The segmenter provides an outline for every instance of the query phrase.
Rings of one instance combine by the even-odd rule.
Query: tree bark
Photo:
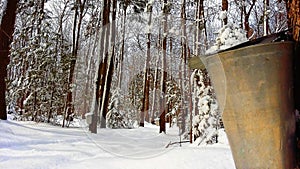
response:
[[[300,67],[300,1],[298,0],[285,0],[287,5],[288,17],[288,27],[292,29],[293,37],[296,43],[295,44],[294,65],[294,97],[295,109],[300,110],[300,73],[299,75]],[[297,131],[299,128],[299,122],[297,122],[296,125],[296,132],[295,134],[298,141],[296,143],[297,147],[296,152],[297,153],[296,158],[296,163],[298,169],[300,165],[300,156],[299,137],[300,139],[299,131]]]
[[[244,23],[244,28],[246,31],[247,38],[251,37],[250,36],[250,32],[249,34],[250,30],[250,27],[249,20],[251,12],[255,5],[256,1],[257,0],[252,0],[252,2],[251,6],[250,6],[248,11],[246,10],[246,6],[243,7],[243,13],[245,14]]]
[[[154,79],[153,81],[154,85],[153,83],[154,88],[153,93],[152,104],[151,115],[150,122],[153,124],[155,124],[155,115],[158,110],[159,104],[157,101],[158,97],[157,99],[157,92],[159,88],[159,80],[158,76],[159,70],[158,66],[159,64],[159,54],[157,53],[155,66]],[[158,35],[158,39],[160,39],[160,35]],[[161,40],[158,40],[158,44],[159,42]]]
[[[186,121],[185,119],[187,114],[187,110],[186,108],[187,106],[185,101],[187,100],[187,94],[185,90],[186,84],[186,70],[187,52],[187,40],[186,14],[186,0],[182,0],[181,11],[181,34],[181,58],[180,69],[180,73],[181,79],[180,77],[181,87],[181,91],[182,95],[181,104],[182,108],[180,109],[183,110],[179,113],[181,113],[181,134],[183,134],[186,130]]]
[[[105,128],[106,124],[106,114],[104,114],[103,103],[104,103],[105,95],[105,91],[106,75],[108,74],[106,74],[108,67],[108,60],[109,34],[110,27],[109,22],[110,8],[110,4],[111,4],[109,0],[104,0],[103,11],[103,13],[102,18],[103,16],[102,22],[103,36],[104,40],[102,45],[104,50],[99,54],[103,54],[102,59],[102,66],[99,67],[100,72],[98,74],[98,78],[100,78],[99,95],[99,108],[100,122],[100,126],[101,128]]]
[[[189,103],[190,119],[189,118],[190,122],[189,126],[190,128],[190,129],[189,133],[190,131],[189,137],[190,135],[190,143],[194,142],[193,141],[192,129],[193,125],[192,127],[193,115],[193,108],[192,89],[193,86],[190,79],[189,81],[189,101],[188,99]],[[191,56],[190,49],[188,49],[188,57],[190,60]],[[188,71],[188,77],[191,77],[191,71]]]
[[[288,25],[293,31],[293,37],[295,41],[300,42],[300,1],[298,0],[285,0],[287,1],[288,19]]]
[[[300,66],[300,23],[300,1],[298,0],[285,0],[287,1],[288,19],[288,25],[292,30],[293,35],[293,39],[296,41],[296,48],[294,56],[295,56],[294,59],[295,68],[294,73],[295,71],[294,78],[294,86],[295,86],[294,90],[295,104],[295,108],[299,110],[300,110],[300,87],[299,89],[300,83],[300,76],[299,72]]]
[[[115,50],[115,37],[116,31],[115,33],[116,25],[115,26],[116,16],[117,4],[116,0],[113,0],[112,3],[113,8],[112,11],[112,20],[111,24],[107,30],[106,38],[107,51],[105,51],[106,59],[107,57],[109,58],[107,64],[108,71],[107,69],[106,72],[106,76],[104,86],[104,91],[105,91],[102,97],[101,112],[99,112],[103,115],[101,116],[102,120],[100,122],[100,128],[106,128],[106,116],[108,112],[109,101],[110,97],[110,90],[112,82],[114,71]],[[111,3],[109,1],[108,6],[109,8]]]
[[[86,53],[85,54],[85,60],[86,76],[84,89],[83,106],[83,110],[81,111],[81,115],[82,119],[86,119],[85,114],[87,113],[88,109],[88,103],[89,89],[90,83],[89,85],[91,70],[91,64],[92,60],[89,56],[91,52],[92,40],[94,38],[90,37]]]
[[[269,6],[269,0],[264,0],[264,21],[263,25],[264,29],[264,36],[266,36],[270,33],[268,31],[269,29],[269,23],[268,25],[269,21],[268,16],[268,11],[267,13]]]
[[[164,0],[163,3],[164,3],[163,8],[163,14],[164,14],[162,23],[163,25],[163,30],[162,49],[162,61],[161,80],[161,91],[163,95],[162,99],[161,97],[160,112],[160,121],[159,119],[160,128],[159,133],[163,133],[162,132],[166,133],[166,126],[165,122],[166,110],[168,110],[164,107],[166,107],[166,101],[165,97],[166,93],[166,77],[167,79],[166,64],[167,46],[167,16],[169,12],[168,9],[169,9],[167,5],[168,4],[168,0]]]
[[[62,127],[64,127],[65,120],[68,119],[71,114],[74,113],[73,93],[72,85],[74,84],[74,75],[77,58],[79,47],[79,45],[82,21],[84,16],[84,10],[86,2],[86,0],[84,0],[82,3],[81,0],[76,0],[75,5],[75,9],[73,31],[73,36],[72,57],[71,61],[70,68],[68,83],[69,84],[68,88],[66,104],[65,112],[65,116]],[[78,19],[78,24],[77,21],[77,17]]]
[[[152,21],[152,6],[151,6],[148,12],[149,12],[148,29],[149,29],[147,33],[147,48],[145,64],[144,71],[144,86],[143,93],[142,107],[140,119],[140,126],[144,127],[144,123],[145,119],[148,123],[149,121],[149,96],[150,78],[149,80],[150,73],[149,64],[150,66],[151,48],[151,34],[150,29]]]
[[[122,39],[121,52],[119,60],[118,73],[118,88],[121,89],[122,85],[123,69],[124,51],[125,53],[125,41],[126,25],[126,18],[127,10],[127,6],[125,6],[124,9],[124,13],[122,27],[123,25],[122,35]]]
[[[9,53],[10,47],[10,43],[12,42],[16,15],[18,0],[8,0],[7,3],[7,7],[5,11],[1,22],[0,29],[0,87],[0,119],[5,120],[7,120],[6,103],[5,94],[6,88],[6,84],[5,80],[7,76],[7,70],[6,68],[9,62],[9,57],[10,51]]]
[[[109,31],[108,27],[109,19],[110,8],[110,4],[108,0],[104,0],[103,2],[102,19],[101,29],[99,47],[100,51],[99,52],[99,61],[97,77],[96,86],[95,93],[96,91],[96,96],[95,109],[93,113],[92,120],[92,124],[90,124],[89,128],[92,133],[97,133],[97,125],[100,115],[100,120],[103,119],[101,112],[102,101],[102,97],[104,93],[104,86],[106,74],[107,67],[107,63],[108,59],[105,55],[105,43],[107,43],[107,39],[105,36],[108,31]]]
[[[107,0],[104,0],[103,4],[102,23],[102,30],[100,46],[100,58],[100,62],[98,71],[98,75],[96,85],[96,111],[94,112],[93,121],[98,121],[94,119],[96,118],[99,111],[100,117],[100,128],[106,128],[106,115],[108,111],[108,107],[110,90],[114,68],[114,63],[115,57],[114,59],[115,52],[114,48],[115,34],[115,23],[109,24],[110,20],[109,19],[110,15],[111,1]],[[113,6],[112,13],[112,22],[115,22],[116,16],[116,10],[117,6],[115,0],[111,2]]]

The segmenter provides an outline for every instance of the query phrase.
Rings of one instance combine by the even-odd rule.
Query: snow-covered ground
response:
[[[178,131],[175,127],[167,130],[167,134],[158,134],[158,127],[148,124],[144,128],[130,129],[104,129],[98,130],[98,134],[90,134],[86,128],[63,128],[42,123],[28,122],[18,122],[9,120],[7,121],[0,121],[0,169],[7,169],[69,169],[138,169],[136,168],[148,169],[235,169],[234,164],[230,148],[227,141],[225,132],[220,132],[220,141],[218,144],[201,146],[194,146],[184,142],[181,147],[177,144],[169,144],[179,141]]]

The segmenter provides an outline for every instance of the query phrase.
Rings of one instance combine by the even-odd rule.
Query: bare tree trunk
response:
[[[7,70],[6,68],[9,62],[9,57],[10,43],[12,42],[13,38],[14,27],[16,15],[17,6],[18,0],[11,0],[7,1],[7,6],[3,16],[2,19],[0,27],[0,79],[0,87],[1,85],[0,92],[0,119],[5,120],[7,120],[6,103],[5,95],[6,89],[6,84],[5,80],[7,76]]]
[[[287,5],[288,17],[288,27],[292,29],[293,37],[296,43],[295,43],[294,64],[294,97],[295,109],[300,110],[300,73],[299,75],[300,69],[300,1],[298,0],[286,0]],[[297,152],[296,160],[297,168],[299,168],[300,164],[300,146],[299,148],[300,143],[299,138],[300,138],[299,129],[299,121],[297,125],[296,123],[296,133],[295,133],[297,140],[296,145],[296,154]]]
[[[189,133],[190,135],[189,134],[190,138],[190,143],[194,142],[193,141],[192,129],[193,115],[193,107],[192,90],[193,84],[192,86],[191,80],[188,81],[189,87],[189,105],[190,117],[189,121],[190,119],[190,123],[189,125],[190,129]],[[188,51],[188,58],[191,58],[190,49]],[[188,77],[191,77],[191,71],[188,71]]]
[[[163,30],[162,49],[162,61],[161,80],[161,92],[163,93],[163,97],[161,98],[160,109],[160,121],[159,119],[160,128],[159,133],[163,133],[162,132],[166,133],[166,126],[165,122],[166,110],[168,110],[164,107],[166,107],[166,101],[165,97],[166,93],[166,80],[167,76],[166,67],[166,63],[167,45],[167,16],[169,13],[169,7],[167,6],[168,2],[168,0],[164,0],[163,5],[163,14],[164,14],[162,23],[163,25]]]
[[[269,26],[268,21],[269,23],[268,15],[269,1],[270,0],[264,0],[264,16],[263,14],[264,18],[264,24],[263,22],[264,31],[264,36],[268,35]]]
[[[185,89],[186,85],[185,81],[186,79],[186,70],[187,52],[187,42],[186,37],[187,39],[186,26],[186,0],[182,0],[181,11],[181,34],[181,54],[180,73],[179,72],[180,79],[181,91],[182,95],[181,104],[182,107],[180,113],[181,113],[180,117],[181,117],[180,123],[181,123],[180,129],[181,127],[181,134],[185,132],[185,126],[186,126],[185,122],[185,118],[187,114],[186,104],[185,102],[187,97]]]
[[[124,9],[123,24],[122,39],[121,53],[120,55],[119,62],[118,79],[118,88],[121,89],[122,85],[123,69],[124,52],[125,50],[125,41],[126,25],[126,18],[127,10],[127,6],[125,6]]]
[[[256,0],[252,0],[252,2],[251,6],[250,6],[248,11],[246,11],[246,6],[243,6],[243,13],[245,14],[244,23],[244,28],[246,31],[247,38],[249,38],[251,36],[250,29],[250,25],[249,20],[251,12],[254,6],[255,6]]]
[[[112,50],[108,57],[109,57],[108,63],[108,68],[106,76],[105,85],[104,84],[105,91],[102,100],[103,101],[102,104],[101,110],[102,114],[102,118],[100,122],[100,128],[106,128],[106,115],[108,111],[109,100],[110,96],[109,97],[110,91],[112,80],[113,75],[114,71],[114,57],[115,55],[114,46],[112,46]]]
[[[100,46],[100,55],[104,56],[100,61],[98,72],[98,76],[96,84],[96,111],[93,116],[94,121],[97,121],[96,118],[99,111],[100,117],[100,127],[105,129],[106,125],[106,115],[108,110],[109,96],[113,73],[114,71],[114,58],[115,52],[114,48],[115,30],[115,24],[113,23],[109,26],[109,19],[110,13],[111,1],[107,0],[104,0],[103,4],[102,23],[102,30]],[[112,6],[113,4],[112,15],[112,22],[115,22],[116,16],[116,0],[114,0]],[[93,123],[95,126],[95,122]]]
[[[157,110],[157,109],[159,106],[157,103],[157,92],[159,84],[158,79],[158,73],[159,69],[158,71],[159,59],[159,54],[157,54],[156,59],[155,67],[154,78],[154,88],[153,92],[152,107],[151,118],[150,120],[153,125],[155,122],[155,114]]]
[[[240,28],[243,28],[243,23],[244,9],[244,5],[243,7],[244,3],[243,5],[242,1],[237,0],[235,1],[238,6],[239,4],[240,12]]]
[[[103,1],[102,20],[100,38],[100,43],[99,50],[100,48],[99,55],[99,61],[97,77],[96,86],[95,93],[96,91],[96,96],[95,109],[93,113],[92,119],[92,123],[90,126],[90,131],[93,133],[97,133],[97,125],[99,118],[98,118],[100,115],[100,124],[104,118],[101,110],[102,106],[102,101],[104,93],[104,88],[106,76],[107,65],[108,57],[106,57],[106,50],[108,45],[105,43],[108,43],[108,39],[105,35],[109,34],[109,23],[110,5],[110,1],[106,0]],[[105,121],[103,125],[101,126],[105,126]]]
[[[171,128],[173,124],[172,122],[173,116],[172,111],[175,106],[175,103],[171,103],[171,101],[169,101],[168,104],[168,112],[170,112],[168,117],[169,117],[169,128]],[[172,60],[173,54],[173,42],[171,37],[169,40],[169,52],[170,54],[169,59],[170,57],[169,63],[173,64],[171,63],[173,63],[173,58]],[[170,65],[169,70],[169,76],[168,76],[170,81],[171,81],[175,80],[172,75],[173,75],[172,65]],[[178,86],[174,85],[174,91],[176,91],[176,87]]]
[[[101,81],[101,75],[99,74],[100,72],[100,68],[103,68],[103,60],[102,62],[103,56],[104,41],[105,31],[104,32],[105,27],[101,25],[103,25],[104,20],[100,21],[102,19],[99,19],[98,22],[98,27],[102,27],[99,32],[98,30],[96,33],[96,35],[94,43],[92,52],[92,56],[96,55],[95,54],[97,45],[98,37],[100,38],[99,42],[99,58],[97,59],[101,60],[99,62],[98,70],[96,70],[95,75],[97,76],[97,80],[95,86],[94,93],[95,91],[95,105],[92,105],[93,108],[94,106],[94,110],[90,110],[93,112],[92,117],[92,122],[89,126],[89,131],[90,129],[91,133],[97,133],[97,125],[99,118],[100,103],[101,99],[100,96],[101,89],[100,91]],[[95,63],[91,64],[91,66],[95,69],[97,69]],[[99,18],[102,18],[105,13],[104,12],[99,14],[100,15]],[[92,85],[93,83],[93,78],[90,78],[91,82]],[[99,36],[100,33],[100,37]]]
[[[295,41],[300,42],[300,9],[300,1],[298,0],[285,0],[287,1],[288,19],[288,26],[293,29],[293,37]]]
[[[228,13],[228,0],[222,0],[222,11],[227,11]],[[228,22],[228,18],[227,17],[223,19],[224,26],[225,24],[226,26]]]
[[[111,4],[110,0],[104,0],[103,13],[103,20],[102,22],[103,32],[104,30],[103,35],[104,40],[103,43],[103,48],[102,65],[99,69],[100,71],[98,74],[98,78],[100,78],[100,82],[99,91],[100,89],[99,98],[99,108],[100,122],[100,126],[101,128],[105,128],[106,126],[106,115],[104,112],[103,106],[105,97],[105,86],[107,75],[108,65],[109,57],[108,59],[109,44],[110,24],[109,26],[110,8],[110,4]]]
[[[77,19],[79,14],[78,9],[79,3],[78,5],[78,0],[75,0],[74,7],[75,11],[74,15],[73,30],[73,37],[72,52],[72,56],[71,60],[69,76],[68,81],[67,99],[66,100],[64,116],[62,127],[66,126],[65,125],[65,122],[70,113],[71,115],[73,111],[73,109],[72,111],[73,105],[72,100],[73,102],[73,96],[72,87],[74,80],[74,74],[76,62],[76,57],[77,53],[76,48],[76,37]]]
[[[142,108],[140,118],[140,126],[144,127],[144,121],[145,119],[148,123],[149,121],[149,96],[150,78],[149,80],[150,72],[150,67],[149,69],[151,54],[151,34],[150,29],[152,21],[152,6],[151,6],[148,12],[149,12],[148,29],[149,29],[147,33],[147,48],[145,64],[144,71],[144,88],[143,93]]]
[[[199,37],[201,33],[199,28],[201,24],[200,15],[200,1],[196,1],[195,16],[196,27],[194,35],[194,47],[193,49],[196,56],[199,55],[200,51],[199,39],[200,39]]]
[[[295,47],[294,61],[295,67],[294,73],[295,71],[294,78],[294,84],[295,88],[294,88],[295,108],[299,110],[300,110],[300,73],[299,75],[300,69],[300,1],[298,0],[285,0],[287,1],[288,19],[288,24],[289,28],[292,28],[293,38],[296,42]],[[298,160],[300,164],[300,159],[298,159]]]
[[[140,116],[140,126],[143,127],[144,127],[144,121],[147,120],[145,121],[149,122],[149,93],[150,81],[149,77],[150,73],[149,74],[150,68],[149,70],[150,54],[150,50],[149,52],[149,56],[147,53],[147,57],[145,63],[144,73],[143,92],[142,106]],[[145,119],[147,118],[148,120]]]
[[[79,46],[80,36],[81,30],[82,20],[84,16],[84,10],[86,2],[86,0],[82,0],[84,1],[82,3],[81,0],[76,0],[75,5],[75,9],[73,31],[73,42],[72,57],[71,61],[70,68],[68,83],[69,84],[68,89],[66,104],[65,112],[65,116],[62,127],[64,127],[65,120],[68,119],[71,114],[74,113],[73,93],[72,85],[74,84],[74,74],[77,58]],[[79,17],[78,24],[77,22],[78,16]]]
[[[115,50],[115,30],[116,12],[117,4],[116,0],[113,0],[112,7],[113,5],[112,14],[112,22],[109,28],[111,29],[107,29],[106,40],[106,45],[108,45],[108,51],[105,52],[106,58],[109,58],[107,63],[107,67],[108,69],[105,76],[106,78],[104,84],[104,93],[102,97],[101,111],[99,112],[102,114],[100,124],[100,128],[106,128],[106,115],[108,111],[109,100],[110,96],[110,90],[112,82],[112,79],[114,71]],[[110,6],[110,2],[108,6],[109,8]]]
[[[147,77],[145,87],[146,85],[144,93],[145,94],[145,98],[144,102],[145,100],[144,104],[145,102],[144,109],[145,111],[143,112],[147,113],[145,115],[145,120],[146,122],[150,122],[149,107],[149,100],[150,84],[150,80],[149,78],[150,74],[150,70],[148,67],[147,70],[145,71],[147,71],[146,75]],[[149,61],[150,63],[150,58]]]
[[[89,85],[91,70],[91,62],[92,62],[90,58],[89,60],[89,56],[91,52],[92,40],[94,38],[90,37],[88,45],[88,48],[85,54],[85,59],[86,77],[84,90],[83,103],[83,109],[81,113],[81,115],[82,119],[86,119],[85,114],[87,113],[88,109],[87,110],[88,104],[89,89]]]

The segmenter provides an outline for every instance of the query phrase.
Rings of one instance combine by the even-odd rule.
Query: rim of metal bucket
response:
[[[207,58],[212,57],[215,55],[226,53],[228,53],[234,50],[235,51],[239,51],[244,50],[250,48],[262,46],[269,46],[281,44],[294,44],[294,42],[292,41],[282,41],[280,42],[276,42],[260,43],[251,45],[238,48],[230,49],[231,48],[223,50],[222,50],[216,53],[211,54],[207,55],[200,56],[200,58],[203,57]]]
[[[235,51],[235,53],[238,53],[244,50],[248,50],[252,48],[262,47],[261,48],[268,46],[278,45],[283,44],[288,45],[292,45],[295,43],[292,41],[281,41],[279,42],[274,42],[260,43],[233,49],[228,49],[212,54],[200,56],[198,56],[200,59],[206,70],[208,70],[209,76],[211,76],[211,74],[208,68],[208,64],[209,64],[208,60],[214,59],[214,64],[218,64],[217,65],[220,69],[219,73],[221,73],[220,77],[221,76],[223,77],[219,83],[222,83],[224,87],[220,89],[218,96],[217,94],[217,99],[219,106],[219,107],[221,114],[223,113],[225,106],[226,102],[227,80],[224,69],[221,59],[220,59],[222,55],[224,55],[233,51]]]

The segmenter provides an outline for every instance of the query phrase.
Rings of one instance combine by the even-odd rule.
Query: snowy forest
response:
[[[99,168],[99,164],[104,168],[119,168],[124,165],[130,168],[181,168],[233,168],[237,163],[233,160],[223,123],[223,102],[218,102],[210,72],[203,66],[194,69],[190,64],[193,59],[212,55],[237,46],[256,42],[265,37],[270,38],[275,34],[278,41],[287,40],[295,42],[294,66],[292,71],[299,72],[300,0],[160,0],[0,0],[0,154],[0,168]],[[300,167],[300,119],[299,114],[300,106],[299,73],[293,73],[293,86],[294,108],[298,119],[295,133],[297,146],[296,163]],[[284,142],[279,139],[280,150],[285,148]],[[277,134],[274,128],[271,134]]]
[[[265,0],[218,0],[214,1],[198,0],[77,0],[1,0],[0,8],[1,30],[8,29],[8,32],[1,31],[1,42],[7,37],[9,44],[1,47],[1,90],[5,90],[0,94],[6,98],[1,101],[1,110],[1,118],[6,119],[8,114],[13,120],[22,121],[31,121],[67,127],[71,126],[74,121],[84,119],[89,126],[89,130],[94,134],[101,128],[120,128],[129,129],[142,127],[147,123],[159,126],[159,132],[167,133],[166,125],[179,127],[179,133],[187,140],[193,142],[199,138],[199,143],[217,143],[217,130],[223,127],[220,109],[208,74],[205,69],[199,69],[191,70],[188,66],[188,60],[193,57],[212,53],[251,40],[267,35],[288,30],[300,19],[293,19],[293,15],[288,13],[292,6],[299,6],[299,1]],[[6,17],[13,21],[16,13],[15,22],[8,22]],[[295,30],[295,37],[299,36]]]

